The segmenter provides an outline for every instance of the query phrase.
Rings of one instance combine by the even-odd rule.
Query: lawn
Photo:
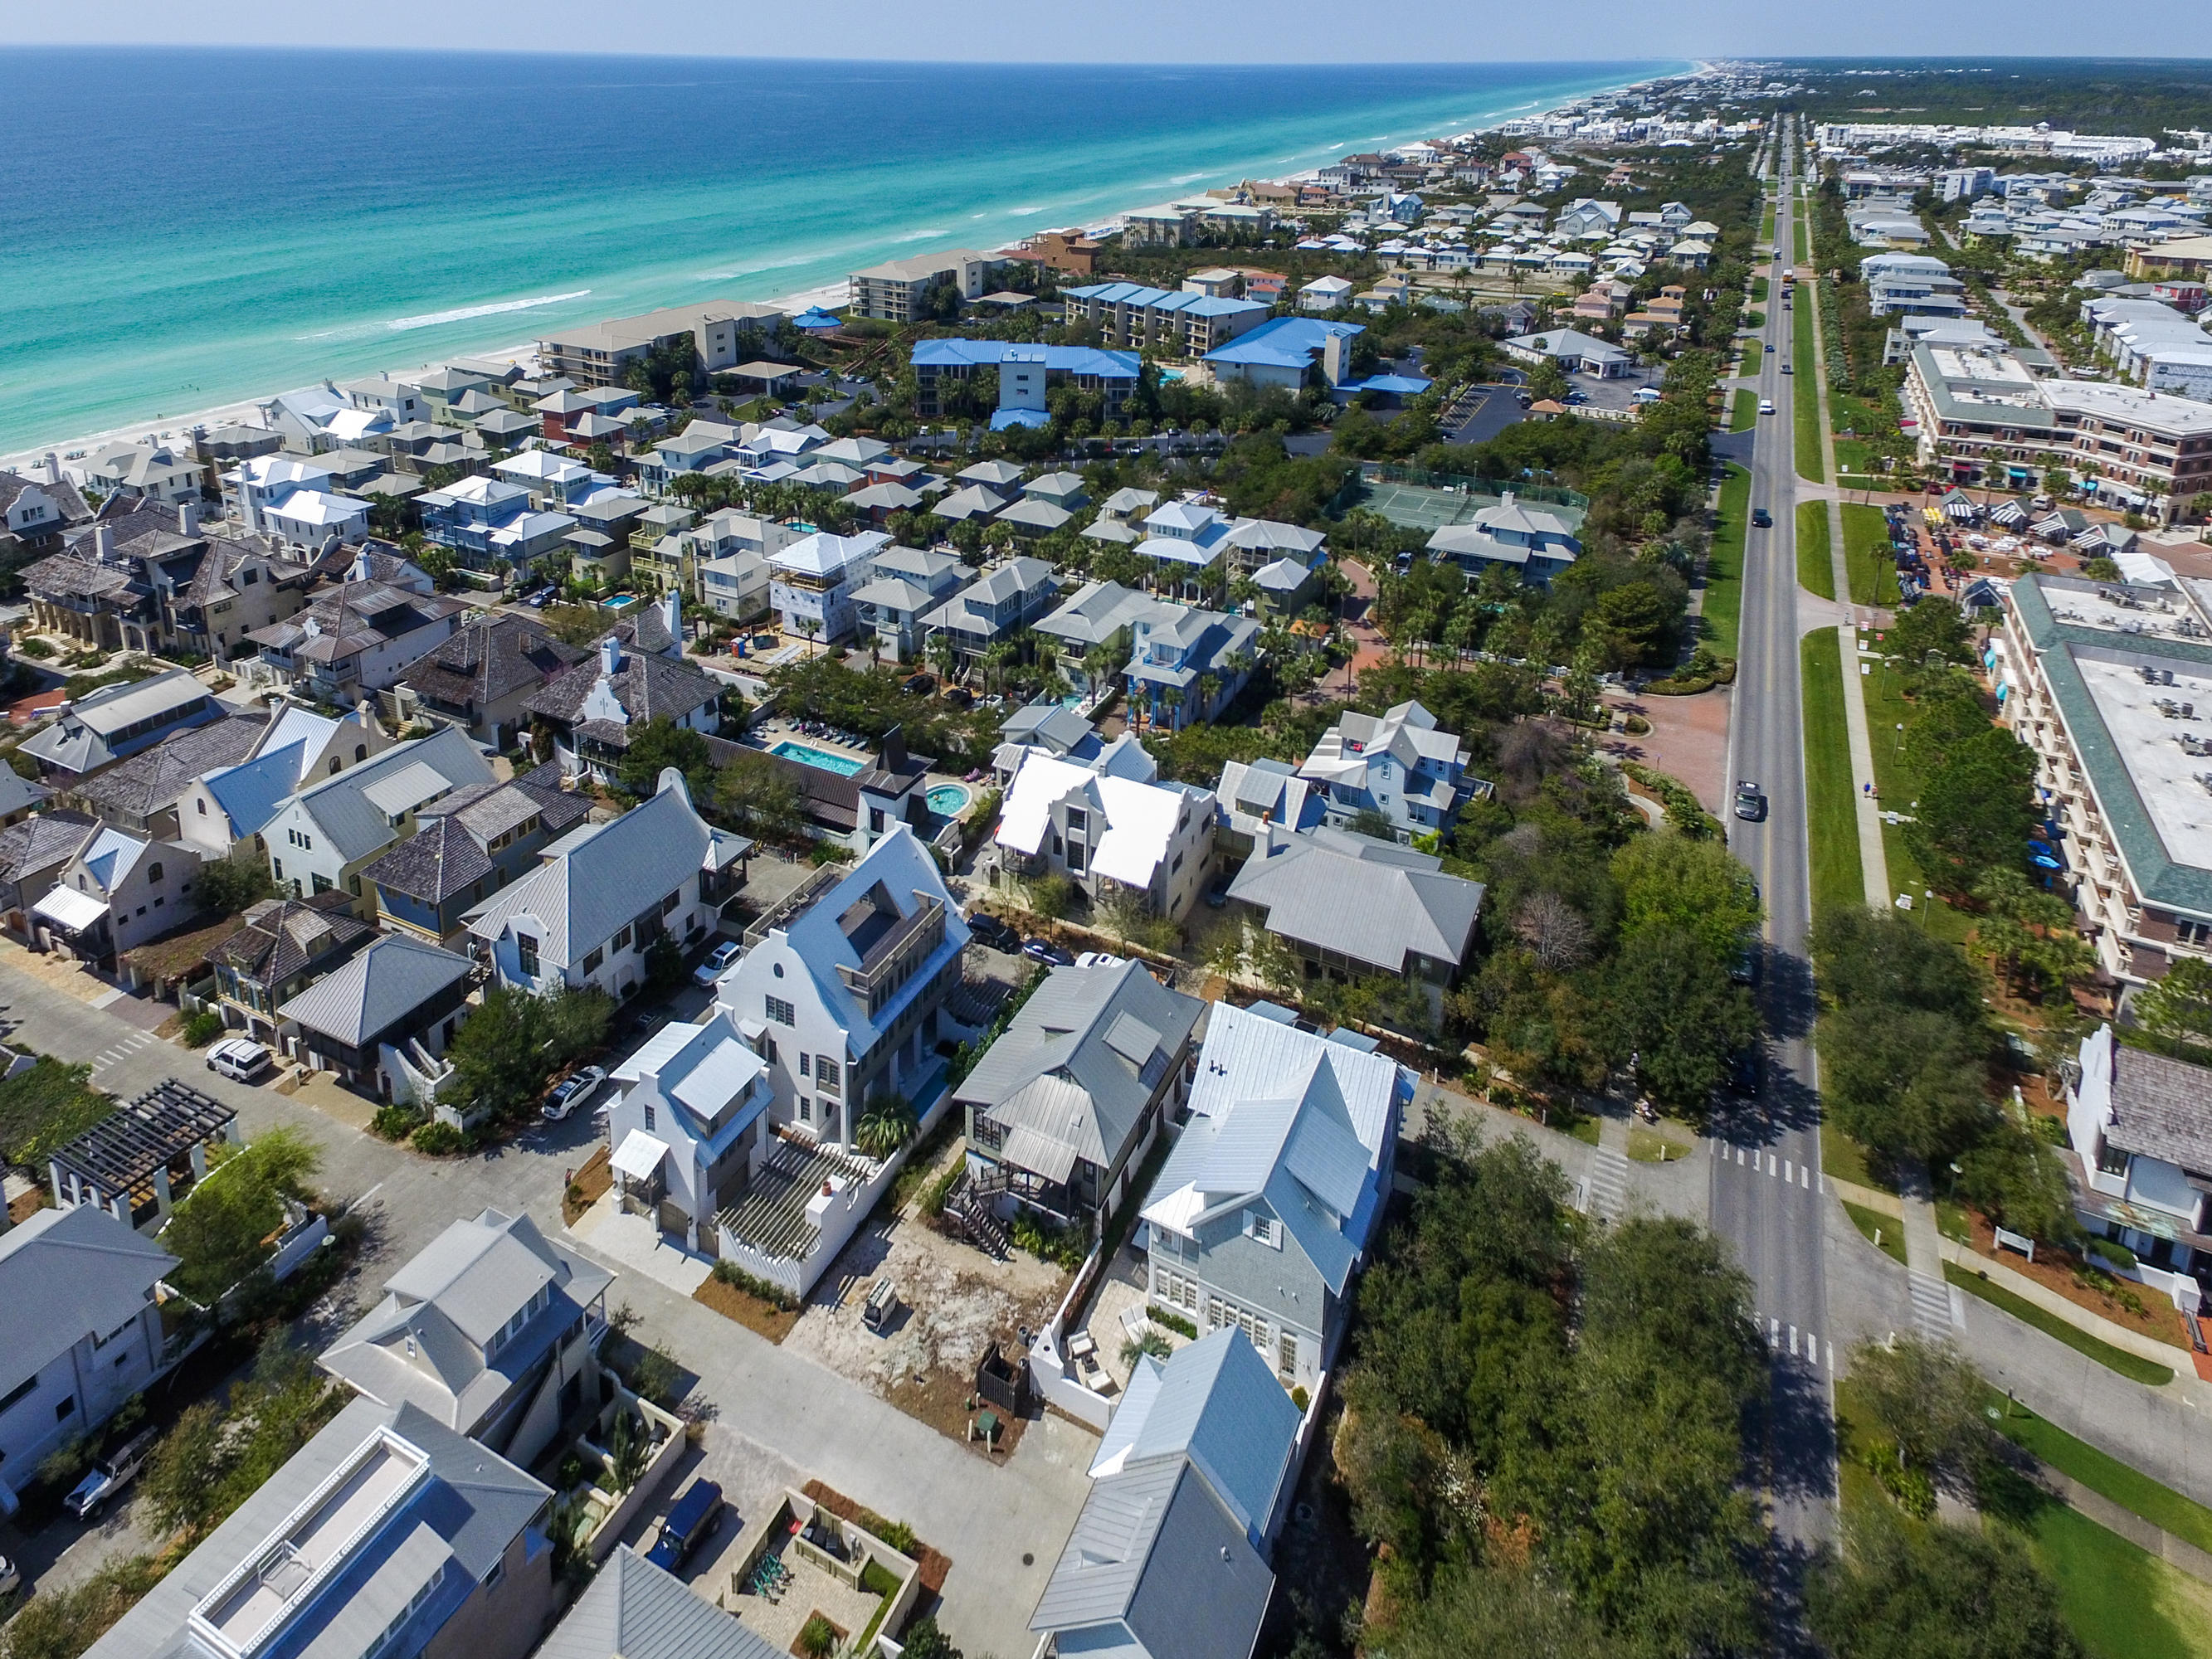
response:
[[[1834,906],[1856,906],[1865,902],[1857,822],[1844,703],[1840,635],[1825,628],[1806,635],[1801,641],[1801,699],[1803,711],[1806,782],[1810,827],[1810,878],[1814,915]]]
[[[1895,606],[1899,596],[1887,522],[1881,509],[1869,505],[1845,503],[1841,507],[1844,553],[1850,600],[1856,604]]]
[[[1796,508],[1796,547],[1799,586],[1829,600],[1835,598],[1828,509],[1825,501],[1800,502]]]
[[[1735,392],[1729,428],[1730,432],[1742,432],[1754,429],[1758,418],[1759,395],[1755,389],[1743,388]]]
[[[2163,1387],[2172,1380],[2172,1369],[2107,1343],[2059,1316],[1954,1262],[1945,1262],[1946,1280],[2022,1321],[2119,1374],[2150,1387]]]
[[[2212,1552],[2212,1511],[2057,1427],[2027,1409],[1992,1391],[1990,1400],[1999,1431],[2046,1463],[2135,1514],[2205,1550]]]
[[[1909,814],[1918,795],[1918,777],[1904,757],[1899,726],[1911,723],[1914,709],[1904,695],[1902,678],[1886,660],[1867,659],[1872,671],[1859,681],[1865,702],[1877,793],[1885,809]],[[1911,893],[1915,898],[1914,917],[1934,935],[1963,945],[1972,925],[1972,917],[1944,902],[1927,898],[1929,884],[1906,846],[1903,827],[1885,821],[1881,830],[1891,893]],[[1846,538],[1850,538],[1850,520],[1846,517]]]
[[[1826,481],[1819,407],[1819,376],[1815,354],[1817,327],[1814,314],[1814,301],[1808,295],[1806,305],[1793,307],[1793,386],[1796,470],[1801,477],[1815,483]]]
[[[1899,1220],[1845,1200],[1844,1207],[1863,1236],[1899,1265],[1906,1265],[1906,1254],[1903,1234],[1903,1224]]]
[[[1894,407],[1885,408],[1882,404],[1831,387],[1829,392],[1830,414],[1838,435],[1835,448],[1838,472],[1863,473],[1870,471],[1880,450],[1863,435],[1848,438],[1841,434],[1847,431],[1861,434],[1886,434],[1881,448],[1895,453],[1901,447],[1887,441],[1895,435],[1897,415]]]
[[[1794,263],[1803,265],[1808,258],[1808,217],[1810,207],[1801,200],[1798,210],[1792,216]]]
[[[1824,1119],[1820,1126],[1822,1175],[1884,1193],[1895,1194],[1894,1185],[1877,1174],[1869,1164],[1865,1147]]]
[[[1706,568],[1702,605],[1703,638],[1720,655],[1733,657],[1737,652],[1747,532],[1748,529],[1750,474],[1745,468],[1731,464],[1720,490],[1718,507]]]
[[[1769,278],[1762,274],[1753,276],[1749,298],[1753,305],[1765,305],[1769,300]],[[1771,219],[1769,234],[1771,238]]]
[[[2212,1653],[2212,1589],[2039,1490],[2009,1468],[1992,1468],[1981,1478],[1979,1497],[1985,1514],[2021,1535],[2057,1586],[2060,1609],[2088,1653],[2099,1659],[2199,1659]]]

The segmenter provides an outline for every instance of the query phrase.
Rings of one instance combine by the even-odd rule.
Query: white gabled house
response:
[[[674,1023],[660,1030],[614,1073],[615,1082],[629,1085],[609,1111],[608,1141],[625,1201],[654,1214],[661,1231],[684,1236],[688,1248],[696,1250],[722,1209],[743,1197],[769,1149],[769,1110],[775,1098],[767,1064],[723,1007],[710,1007],[697,1023]]]
[[[768,1065],[775,1123],[805,1139],[849,1151],[855,1120],[872,1095],[887,1091],[914,1099],[936,1068],[944,1000],[959,983],[968,929],[929,850],[905,824],[896,824],[848,871],[828,866],[762,916],[745,936],[746,954],[721,982],[717,1000]]]
[[[665,768],[653,796],[612,822],[580,826],[541,850],[539,866],[468,912],[465,919],[475,952],[489,960],[497,982],[544,994],[562,988],[595,988],[620,1000],[629,996],[646,979],[646,953],[664,937],[683,947],[701,939],[714,927],[730,890],[730,872],[750,849],[750,841],[711,828],[694,809],[680,772]]]

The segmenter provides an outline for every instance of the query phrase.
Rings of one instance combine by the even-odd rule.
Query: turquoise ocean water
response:
[[[0,453],[183,414],[311,382],[399,368],[532,339],[547,327],[711,298],[765,298],[830,283],[856,266],[939,246],[985,247],[1252,175],[1278,176],[1350,151],[1490,124],[1593,90],[1686,68],[1674,63],[1243,68],[968,66],[531,55],[55,49],[0,51],[0,198],[15,205],[16,225],[0,261]]]

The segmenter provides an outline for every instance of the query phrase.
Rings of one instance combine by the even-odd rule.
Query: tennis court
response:
[[[1364,483],[1356,506],[1377,514],[1393,524],[1407,528],[1433,529],[1471,521],[1477,511],[1497,503],[1498,496],[1425,487],[1407,483],[1379,481]]]

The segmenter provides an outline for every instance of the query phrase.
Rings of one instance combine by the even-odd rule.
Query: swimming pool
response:
[[[775,756],[845,776],[853,776],[866,769],[866,761],[823,750],[808,744],[786,739],[775,744],[769,752]]]
[[[967,808],[972,798],[970,791],[960,784],[945,784],[929,788],[926,799],[929,811],[940,817],[953,818]]]

